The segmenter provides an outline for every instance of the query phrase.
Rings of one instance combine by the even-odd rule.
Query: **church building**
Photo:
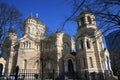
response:
[[[43,22],[37,18],[30,16],[24,21],[24,26],[25,30],[24,31],[24,35],[19,39],[17,39],[17,34],[12,28],[10,29],[7,37],[2,46],[3,53],[1,58],[0,59],[0,63],[4,65],[3,66],[2,74],[14,74],[16,66],[19,66],[19,73],[20,75],[24,75],[25,79],[25,80],[29,80],[30,73],[33,79],[36,77],[33,75],[37,74],[39,79],[40,78],[49,79],[53,78],[53,73],[54,75],[54,79],[58,80],[58,79],[62,80],[67,79],[71,79],[92,80],[101,80],[108,79],[110,75],[109,74],[111,71],[110,61],[109,58],[109,54],[105,48],[104,50],[104,46],[102,40],[102,33],[98,29],[96,25],[95,17],[92,13],[88,12],[82,12],[76,19],[78,27],[77,26],[77,31],[75,35],[75,40],[72,39],[68,34],[58,31],[56,31],[53,35],[47,36],[46,35],[46,28]]]

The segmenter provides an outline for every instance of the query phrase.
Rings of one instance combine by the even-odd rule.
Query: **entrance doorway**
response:
[[[72,60],[68,60],[68,77],[73,79],[74,77],[75,72],[74,74],[74,68]]]

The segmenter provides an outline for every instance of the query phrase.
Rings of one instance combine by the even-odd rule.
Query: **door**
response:
[[[72,60],[68,60],[68,77],[70,78],[74,78],[74,73],[75,75],[74,71],[74,68]]]

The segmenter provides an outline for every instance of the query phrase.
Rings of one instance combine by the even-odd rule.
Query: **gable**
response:
[[[19,42],[23,42],[27,41],[34,42],[38,42],[36,39],[31,37],[27,35],[26,35],[19,39]]]

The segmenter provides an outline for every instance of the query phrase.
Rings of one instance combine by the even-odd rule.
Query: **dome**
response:
[[[36,20],[38,24],[44,25],[43,21],[37,18],[34,19]]]
[[[92,12],[88,11],[84,11],[80,13],[80,15],[85,14],[94,14]]]
[[[14,29],[11,27],[10,26],[9,33],[16,33],[15,29]]]
[[[44,25],[43,21],[38,18],[34,18],[33,16],[30,16],[26,18],[25,22],[30,19],[36,20],[35,21],[39,24]]]

